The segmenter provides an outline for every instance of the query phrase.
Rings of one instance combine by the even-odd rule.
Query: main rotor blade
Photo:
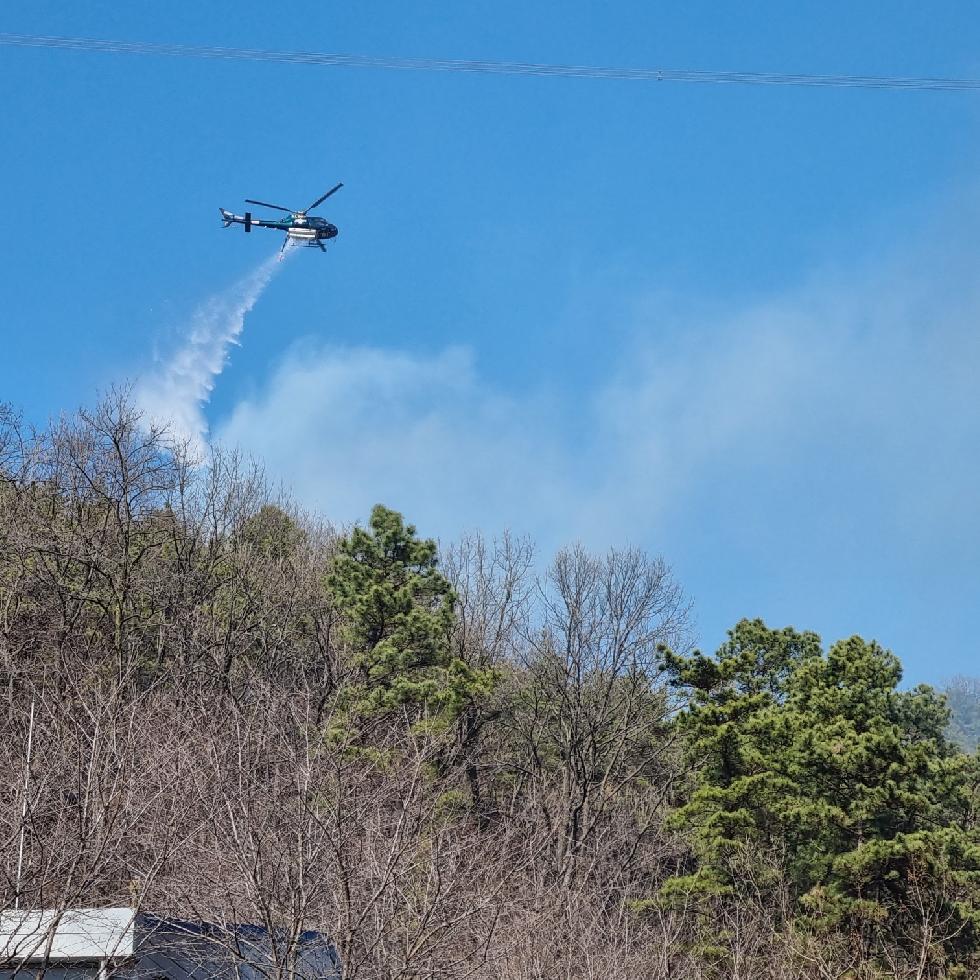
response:
[[[325,200],[342,187],[344,183],[340,182],[334,187],[319,198],[307,208],[305,213],[311,211],[317,207]]]
[[[282,211],[292,214],[296,213],[292,209],[251,199],[246,199],[246,203],[258,205],[265,207]]]

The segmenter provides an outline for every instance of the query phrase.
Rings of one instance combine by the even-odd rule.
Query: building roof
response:
[[[0,963],[40,961],[50,964],[123,960],[131,962],[126,974],[136,978],[142,975],[182,980],[227,977],[239,980],[262,980],[278,946],[280,955],[289,936],[252,925],[209,923],[159,917],[127,907],[102,909],[38,910],[9,910],[0,914]],[[340,961],[331,940],[316,931],[307,931],[290,941],[290,955],[295,961],[294,976],[322,980],[340,976]]]

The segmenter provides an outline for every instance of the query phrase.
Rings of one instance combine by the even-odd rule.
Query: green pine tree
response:
[[[787,705],[797,735],[783,763],[785,773],[799,788],[799,801],[791,811],[797,831],[793,844],[794,868],[803,906],[815,926],[843,927],[862,942],[868,954],[898,946],[940,972],[974,946],[980,911],[980,838],[964,824],[969,808],[966,759],[945,738],[949,714],[942,698],[928,687],[900,691],[901,669],[898,659],[875,643],[854,636],[831,647],[826,656],[804,665],[790,681],[791,695]]]
[[[375,718],[401,708],[417,721],[424,716],[432,723],[448,723],[468,700],[489,688],[493,679],[489,673],[476,670],[450,655],[449,639],[454,623],[455,596],[448,580],[439,572],[436,542],[418,537],[414,526],[406,525],[401,514],[380,505],[373,507],[368,528],[356,527],[341,543],[326,585],[345,622],[346,637],[357,679],[347,692],[345,706],[351,720]]]
[[[680,718],[698,774],[688,802],[677,810],[674,821],[691,834],[694,862],[690,873],[673,878],[663,894],[731,900],[788,884],[798,927],[846,930],[870,960],[889,949],[925,965],[933,976],[976,953],[980,908],[980,838],[970,820],[976,804],[975,761],[957,752],[944,736],[949,714],[942,698],[927,687],[900,691],[901,667],[893,654],[856,636],[836,644],[824,655],[814,634],[770,629],[761,622],[742,621],[715,657],[665,655],[675,684],[690,691],[690,705]]]
[[[754,890],[778,884],[782,868],[772,865],[772,855],[781,851],[788,830],[783,819],[796,789],[773,762],[793,741],[784,710],[789,680],[801,664],[820,657],[820,637],[788,628],[774,631],[759,620],[742,620],[729,633],[729,639],[712,658],[698,653],[686,658],[667,652],[664,657],[675,686],[688,690],[690,707],[678,719],[686,734],[690,762],[697,768],[696,781],[688,800],[674,815],[674,825],[690,829],[697,861],[690,874],[674,878],[665,892],[692,895],[736,895],[743,886]]]

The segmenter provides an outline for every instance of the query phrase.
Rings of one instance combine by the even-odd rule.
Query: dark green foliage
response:
[[[871,956],[887,947],[920,948],[927,935],[929,960],[941,965],[972,945],[980,907],[980,838],[966,825],[971,809],[967,762],[944,737],[949,715],[942,698],[929,688],[900,691],[901,667],[892,653],[854,636],[822,653],[816,636],[742,621],[714,658],[666,656],[676,683],[690,690],[690,705],[678,722],[689,732],[689,749],[700,770],[693,791],[673,819],[691,833],[696,863],[691,873],[671,880],[666,895],[744,895],[788,885],[797,922],[817,930],[846,929]]]
[[[819,638],[813,633],[797,633],[794,629],[770,630],[760,621],[741,621],[729,634],[729,640],[712,659],[697,652],[689,658],[666,652],[665,659],[675,685],[689,690],[690,704],[678,721],[688,736],[688,755],[701,771],[690,798],[675,814],[674,823],[691,828],[699,867],[689,876],[673,880],[667,891],[726,893],[737,892],[740,881],[754,888],[758,882],[746,882],[745,857],[751,851],[766,856],[764,864],[772,866],[768,854],[787,834],[786,805],[794,790],[790,778],[771,763],[778,752],[785,752],[793,737],[780,710],[788,695],[787,682],[799,665],[820,656]]]
[[[492,680],[487,672],[481,672],[450,656],[449,640],[454,621],[454,596],[448,580],[438,571],[437,546],[432,540],[418,538],[414,526],[405,524],[401,514],[377,504],[372,511],[368,529],[357,527],[341,543],[326,585],[339,611],[343,614],[356,678],[345,696],[353,716],[365,718],[406,707],[417,713],[426,710],[433,716],[454,715],[473,693],[488,687]]]

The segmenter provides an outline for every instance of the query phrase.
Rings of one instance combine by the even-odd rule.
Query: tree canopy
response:
[[[255,464],[216,448],[204,463],[149,425],[120,394],[38,432],[0,409],[0,842],[0,913],[12,908],[120,905],[220,923],[255,922],[283,939],[273,980],[304,980],[290,951],[308,928],[333,935],[350,978],[474,980],[731,980],[935,980],[978,975],[980,963],[980,758],[975,751],[977,685],[960,678],[944,692],[903,685],[900,658],[872,639],[854,636],[826,645],[815,632],[743,618],[713,654],[691,648],[690,603],[664,558],[635,549],[564,548],[548,560],[526,538],[471,536],[441,549],[396,511],[378,504],[363,525],[340,531],[274,491]]]

